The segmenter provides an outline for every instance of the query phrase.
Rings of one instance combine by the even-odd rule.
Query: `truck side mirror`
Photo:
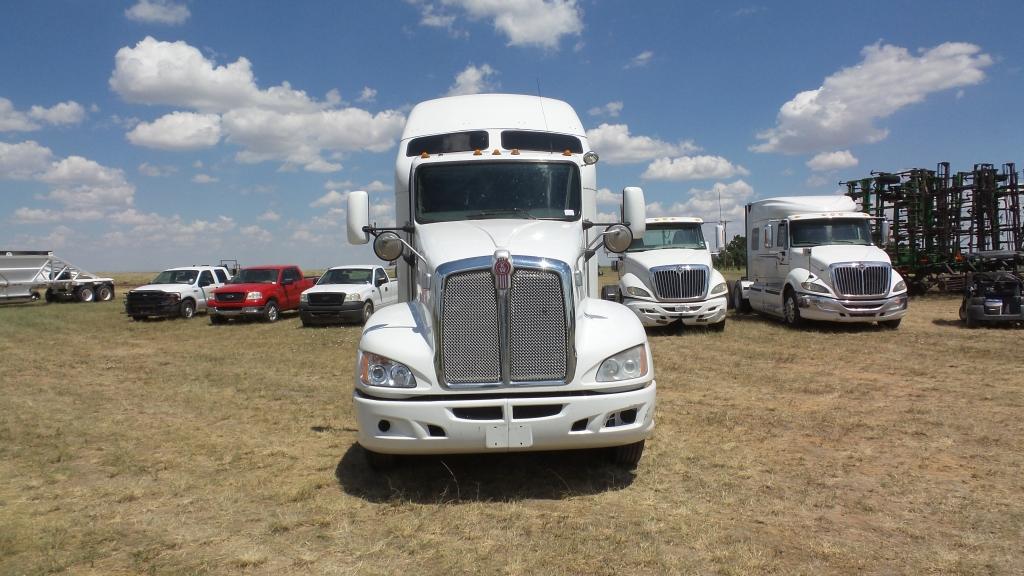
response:
[[[886,219],[881,220],[881,232],[880,245],[884,247],[888,246],[889,242],[890,230],[890,222]]]
[[[373,248],[375,253],[381,260],[388,261],[396,260],[403,252],[403,244],[399,236],[395,232],[389,231],[379,233],[373,244]]]
[[[621,253],[628,249],[632,243],[633,237],[629,228],[621,224],[615,224],[610,226],[602,233],[605,249],[616,254]]]
[[[646,230],[646,211],[645,200],[643,190],[639,187],[625,187],[623,190],[622,204],[623,212],[623,221],[629,223],[629,227],[633,238],[642,238]]]
[[[369,234],[362,229],[369,225],[368,194],[364,191],[353,191],[348,194],[347,201],[347,235],[349,243],[354,244],[366,244],[369,240]]]

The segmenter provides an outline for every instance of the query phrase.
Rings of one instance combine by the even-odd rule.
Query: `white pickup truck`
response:
[[[702,233],[703,219],[691,217],[661,217],[647,219],[645,236],[633,240],[630,248],[612,263],[621,275],[619,285],[604,286],[601,297],[621,302],[632,310],[645,326],[658,326],[680,322],[685,325],[705,326],[716,331],[724,330],[728,299],[727,283],[722,275],[712,267],[712,259]]]
[[[396,303],[398,298],[398,281],[390,278],[382,266],[375,265],[353,265],[332,267],[322,275],[315,285],[301,294],[299,307],[301,321],[304,326],[346,322],[357,322],[364,325],[376,309]]]
[[[151,283],[134,289],[128,292],[125,299],[125,313],[137,321],[150,317],[172,317],[179,316],[186,319],[192,318],[196,313],[206,311],[208,298],[214,289],[222,286],[232,277],[225,266],[190,266],[165,270],[156,276]]]

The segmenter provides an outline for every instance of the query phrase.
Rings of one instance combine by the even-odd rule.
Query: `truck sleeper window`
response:
[[[330,284],[369,284],[371,280],[371,269],[338,269],[336,270],[330,270],[321,277],[317,283],[321,285]]]
[[[806,247],[835,244],[871,245],[868,221],[867,219],[851,219],[794,220],[790,224],[790,234],[793,247]]]
[[[572,162],[548,162],[478,161],[461,163],[424,165],[417,170],[415,178],[415,215],[418,223],[428,223],[473,219],[521,218],[575,221],[581,217],[581,193],[578,167]]]
[[[630,252],[635,252],[659,249],[702,249],[706,248],[700,225],[694,224],[687,224],[683,225],[648,227],[643,237],[633,241],[628,250]]]

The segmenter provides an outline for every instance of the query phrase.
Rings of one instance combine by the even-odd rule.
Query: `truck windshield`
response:
[[[799,220],[790,221],[790,233],[793,247],[806,247],[836,244],[867,245],[871,244],[868,220],[859,218],[843,219]]]
[[[278,277],[278,269],[243,269],[228,282],[232,284],[251,283],[273,283],[277,281]]]
[[[333,284],[367,284],[371,283],[372,275],[371,269],[337,269],[333,270],[329,270],[321,277],[317,283],[318,285]]]
[[[692,223],[686,224],[660,225],[654,226],[648,225],[644,236],[638,239],[634,239],[627,252],[639,252],[660,249],[706,249],[700,224]]]
[[[157,275],[152,282],[152,284],[184,284],[189,285],[194,284],[198,276],[198,271],[194,270],[166,270]]]
[[[484,161],[425,165],[418,169],[415,177],[416,195],[416,222],[429,223],[458,220],[510,218],[544,219],[570,221],[579,220],[581,213],[581,192],[578,166],[568,162],[517,162],[508,160],[495,162]]]

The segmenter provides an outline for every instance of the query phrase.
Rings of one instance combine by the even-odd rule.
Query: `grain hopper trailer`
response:
[[[27,300],[38,300],[43,294],[47,302],[61,300],[91,302],[110,301],[114,296],[114,279],[104,278],[86,271],[55,255],[50,251],[0,251],[0,302]]]

